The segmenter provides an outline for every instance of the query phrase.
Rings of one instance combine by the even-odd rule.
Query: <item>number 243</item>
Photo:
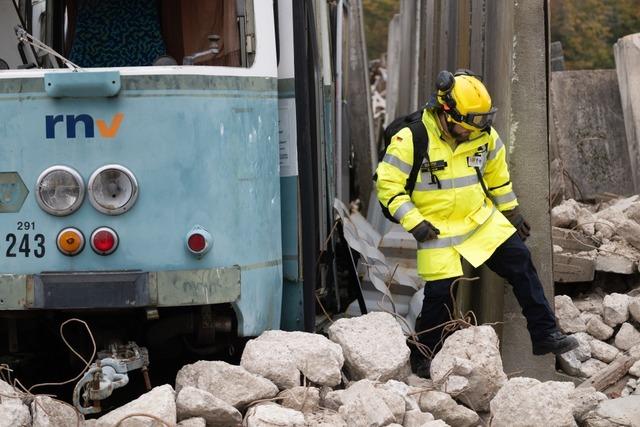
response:
[[[5,241],[9,244],[8,245],[5,255],[7,257],[17,257],[18,253],[26,257],[29,257],[31,253],[37,258],[42,258],[45,254],[45,238],[43,234],[37,234],[33,236],[33,241],[34,247],[32,251],[31,244],[30,234],[27,233],[22,235],[19,244],[18,241],[18,236],[12,233],[6,235]]]

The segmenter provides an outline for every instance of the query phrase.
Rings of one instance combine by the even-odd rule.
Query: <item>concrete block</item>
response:
[[[634,183],[629,178],[632,174],[627,145],[617,79],[615,70],[553,71],[551,81],[551,104],[555,141],[565,170],[580,187],[580,193],[576,194],[566,194],[565,197],[579,197],[581,193],[585,197],[601,192],[610,192],[626,195],[634,193]],[[570,182],[566,182],[566,187],[569,192],[574,187]]]

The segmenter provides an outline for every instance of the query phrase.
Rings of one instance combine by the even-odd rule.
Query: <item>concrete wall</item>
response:
[[[628,178],[632,175],[617,77],[615,70],[584,70],[582,71],[563,71],[553,72],[551,78],[552,137],[551,142],[564,170],[565,185],[565,198],[584,198],[599,192],[610,192],[628,196],[635,192],[633,180]]]
[[[533,227],[533,235],[527,243],[531,250],[548,298],[553,301],[553,289],[549,205],[547,75],[546,0],[459,0],[455,1],[433,0],[402,0],[402,12],[421,10],[420,18],[401,16],[401,20],[409,20],[401,30],[400,47],[415,50],[415,31],[410,24],[411,19],[420,27],[418,73],[413,75],[414,63],[402,62],[396,75],[388,75],[410,89],[399,91],[396,114],[406,113],[412,110],[411,100],[418,99],[421,106],[433,91],[436,74],[442,69],[470,68],[483,75],[495,105],[499,110],[495,126],[508,148],[508,158],[514,184],[524,214]],[[522,372],[523,375],[546,379],[554,377],[554,357],[533,357],[523,316],[509,286],[492,273],[481,270],[482,283],[464,292],[463,297],[483,321],[505,320],[502,330],[503,358],[506,372]]]
[[[622,107],[624,116],[630,161],[630,165],[633,173],[633,178],[636,191],[640,190],[640,98],[637,96],[640,92],[640,73],[637,72],[640,68],[640,33],[636,33],[622,38],[614,45],[614,53],[615,57],[617,74],[619,83]]]

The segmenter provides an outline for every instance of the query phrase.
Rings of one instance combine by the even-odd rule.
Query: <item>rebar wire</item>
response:
[[[91,362],[94,358],[97,350],[95,340],[89,326],[85,321],[75,318],[71,318],[62,323],[59,329],[61,337],[66,346],[72,351],[72,353],[85,363],[85,366],[79,374],[72,379],[66,381],[53,383],[42,383],[31,386],[28,390],[29,393],[35,388],[47,386],[59,386],[68,384],[76,381],[84,375],[86,371],[90,368]],[[64,326],[72,322],[76,322],[82,324],[86,329],[91,340],[93,349],[89,361],[87,361],[69,344],[64,335]]]

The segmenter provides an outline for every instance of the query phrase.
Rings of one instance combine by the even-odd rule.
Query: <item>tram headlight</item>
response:
[[[119,215],[131,209],[137,199],[138,193],[138,185],[135,177],[131,171],[123,166],[113,164],[104,166],[96,170],[91,176],[88,183],[88,196],[90,201],[94,208],[103,213],[109,215]]]
[[[35,193],[37,202],[44,211],[52,215],[59,216],[66,216],[76,211],[81,205],[84,198],[85,190],[84,183],[79,173],[75,170],[69,167],[60,165],[56,165],[49,168],[42,172],[37,180]]]

